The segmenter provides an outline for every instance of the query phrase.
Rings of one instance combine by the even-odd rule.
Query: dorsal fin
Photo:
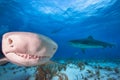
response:
[[[89,40],[93,40],[94,39],[91,35],[89,36],[88,37]]]

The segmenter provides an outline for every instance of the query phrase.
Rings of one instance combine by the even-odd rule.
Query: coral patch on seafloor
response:
[[[73,60],[62,60],[62,63],[61,63],[60,64],[58,60],[58,63],[57,63],[48,64],[39,66],[37,70],[38,70],[37,74],[36,75],[36,80],[119,80],[119,76],[120,68],[116,66],[119,66],[117,62],[117,65],[115,61],[115,63],[108,62],[110,61],[102,62],[103,61],[99,62],[101,61],[89,61]],[[110,65],[114,65],[115,66],[110,66]],[[60,61],[61,62],[61,60]]]
[[[89,61],[75,60],[63,60],[62,58],[62,63],[58,61],[60,61],[61,60],[56,60],[56,64],[55,62],[42,65],[34,67],[22,67],[10,64],[11,63],[5,64],[7,65],[0,66],[0,80],[16,80],[16,77],[19,80],[119,80],[120,78],[120,69],[119,64],[120,66],[120,61],[115,62],[105,61],[107,62],[97,61],[91,61],[93,60]]]

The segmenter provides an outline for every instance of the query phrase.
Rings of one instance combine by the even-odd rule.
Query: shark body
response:
[[[20,66],[34,66],[44,64],[48,62],[49,62],[49,61],[52,57],[56,51],[58,47],[56,43],[54,41],[47,37],[43,35],[29,32],[7,32],[9,33],[5,33],[2,38],[2,51],[5,56],[5,58],[0,59],[0,64],[4,64],[6,62],[10,62],[16,64]]]
[[[70,45],[77,48],[81,48],[82,52],[85,52],[85,49],[88,48],[103,48],[110,47],[110,48],[114,46],[115,45],[107,42],[100,41],[95,39],[91,36],[88,36],[88,37],[84,39],[80,39],[74,40],[69,41]]]

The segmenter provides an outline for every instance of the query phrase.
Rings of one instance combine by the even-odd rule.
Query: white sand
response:
[[[85,64],[84,68],[81,70],[75,62],[75,64],[73,63],[69,63],[66,65],[66,69],[64,70],[63,68],[62,70],[57,72],[58,75],[53,76],[52,80],[60,80],[60,76],[63,76],[61,77],[62,79],[63,80],[119,80],[120,78],[120,63],[118,64],[119,63],[109,62],[90,62],[87,64]],[[27,80],[25,79],[30,80],[35,80],[36,68],[38,67],[29,67],[29,68],[17,66],[13,64],[10,63],[5,66],[0,66],[0,80]],[[116,68],[116,72],[115,70]]]

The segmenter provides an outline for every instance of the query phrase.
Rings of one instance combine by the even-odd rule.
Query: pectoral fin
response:
[[[41,65],[42,66],[53,64],[58,64],[58,63],[51,61],[49,61]]]
[[[81,48],[82,53],[85,53],[85,48]]]
[[[8,61],[8,59],[6,58],[1,58],[0,61],[0,65],[6,64]]]

